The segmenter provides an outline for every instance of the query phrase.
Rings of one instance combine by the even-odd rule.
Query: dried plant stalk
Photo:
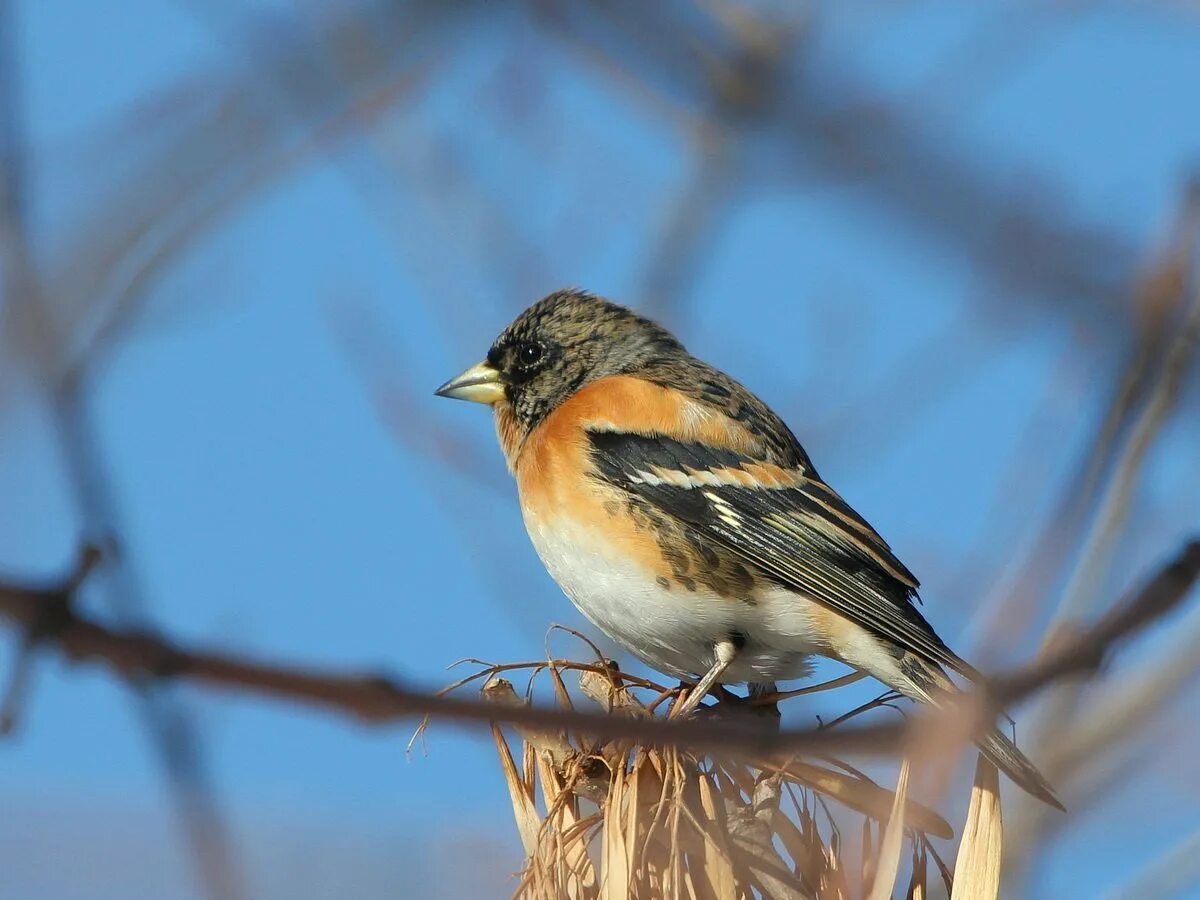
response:
[[[846,900],[853,896],[840,834],[826,802],[838,803],[884,832],[882,840],[864,842],[862,863],[873,899],[890,898],[897,885],[909,885],[908,894],[921,897],[928,882],[929,836],[949,838],[953,832],[947,821],[908,797],[909,765],[903,762],[895,791],[889,791],[847,766],[845,771],[798,760],[712,759],[676,747],[636,746],[625,740],[596,745],[569,734],[515,728],[520,754],[496,727],[497,750],[526,857],[515,896],[524,900],[629,900],[634,897],[704,900],[748,900],[752,898]],[[555,660],[527,665],[534,673],[548,672],[559,704],[574,706],[562,674],[573,670],[579,677],[580,693],[614,715],[651,716],[671,690],[642,680],[629,680],[614,667]],[[523,703],[510,683],[493,673],[521,669],[520,664],[485,668],[483,695],[494,703]],[[912,842],[911,876],[899,879],[906,835]],[[736,705],[733,714],[747,716],[747,728],[766,724],[749,706]]]
[[[995,766],[981,755],[978,759],[966,822],[956,862],[954,884],[951,900],[993,900],[998,897],[1002,858],[1003,826],[998,772]]]
[[[875,866],[875,878],[870,895],[870,900],[887,900],[892,894],[898,873],[905,825],[905,814],[910,766],[909,759],[902,762],[886,831],[880,846],[879,856]]]

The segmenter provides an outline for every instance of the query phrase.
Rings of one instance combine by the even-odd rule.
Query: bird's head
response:
[[[437,388],[437,395],[487,404],[510,416],[522,434],[527,434],[549,413],[585,385],[605,377],[637,373],[666,356],[685,352],[681,344],[664,328],[626,308],[575,288],[554,292],[526,309],[495,339],[484,360]]]

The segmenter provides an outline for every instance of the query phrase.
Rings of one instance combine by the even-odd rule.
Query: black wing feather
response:
[[[799,591],[885,639],[929,661],[943,664],[970,676],[974,671],[945,645],[913,605],[918,584],[880,536],[830,488],[812,473],[788,487],[751,487],[735,483],[679,485],[680,478],[762,462],[731,449],[674,440],[666,436],[597,431],[589,434],[598,474],[604,481],[644,500],[696,528],[786,586]]]

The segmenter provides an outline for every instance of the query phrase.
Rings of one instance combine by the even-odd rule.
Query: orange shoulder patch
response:
[[[757,455],[761,448],[759,440],[739,423],[731,419],[721,411],[678,392],[633,376],[613,376],[585,386],[546,419],[541,428],[556,432],[563,428],[624,431],[642,434],[664,434],[681,441],[696,441]]]
[[[632,376],[612,376],[585,386],[546,417],[516,451],[517,457],[513,465],[525,502],[535,502],[535,498],[544,498],[547,503],[565,487],[578,487],[590,468],[587,432],[609,430],[649,435],[664,434],[681,441],[698,442],[735,450],[754,456],[763,452],[759,440],[741,425],[718,410],[704,405],[683,394]]]

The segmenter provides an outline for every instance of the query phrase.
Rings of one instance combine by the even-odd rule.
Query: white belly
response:
[[[736,634],[745,638],[745,645],[721,681],[728,683],[775,681],[803,677],[812,670],[806,657],[820,647],[811,614],[812,602],[776,586],[759,586],[753,604],[710,594],[700,585],[692,592],[677,584],[667,588],[660,585],[641,568],[581,526],[571,529],[559,518],[552,529],[532,515],[526,515],[526,525],[535,548],[554,579],[583,614],[613,640],[654,669],[681,678],[700,676],[714,664],[714,646]]]

